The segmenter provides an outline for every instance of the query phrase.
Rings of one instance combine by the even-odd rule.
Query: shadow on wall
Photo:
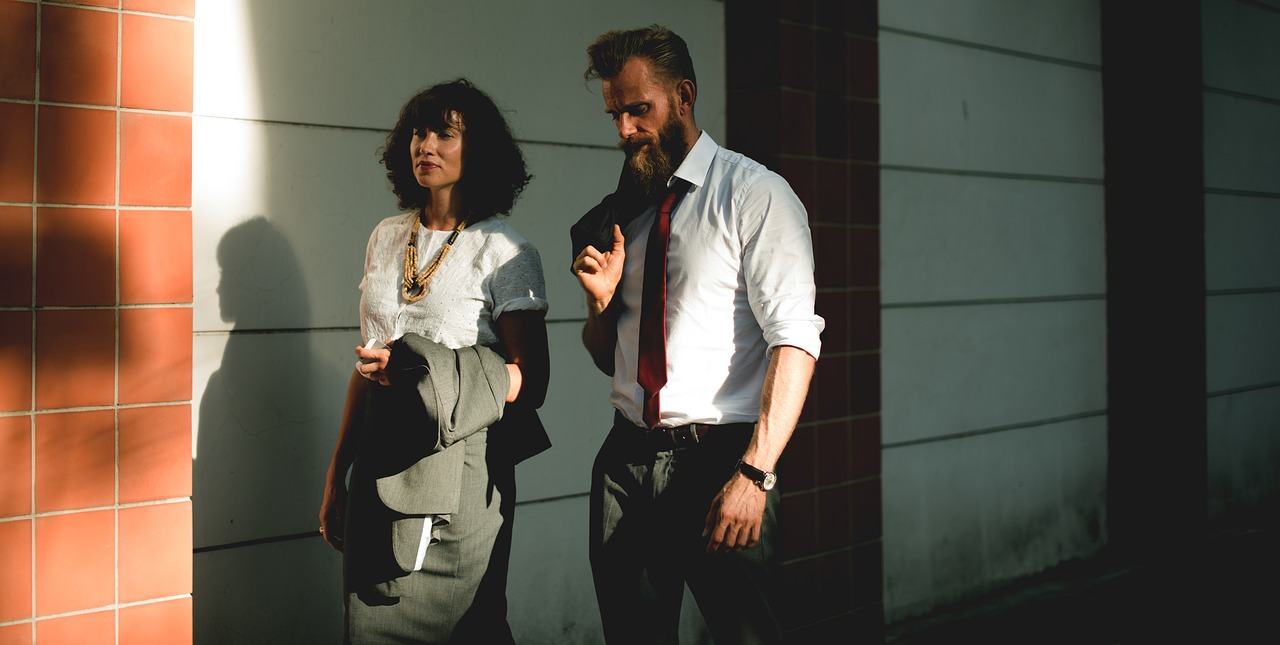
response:
[[[194,537],[197,553],[194,565],[194,610],[199,642],[251,642],[261,635],[239,633],[242,625],[275,624],[288,634],[293,617],[273,612],[271,598],[294,592],[290,587],[313,582],[305,574],[289,581],[268,580],[269,563],[246,560],[275,557],[261,549],[233,548],[248,543],[272,542],[313,524],[316,508],[298,508],[287,500],[318,499],[321,481],[297,481],[295,476],[317,457],[311,449],[318,406],[312,385],[312,353],[305,334],[269,328],[271,313],[287,305],[295,325],[307,325],[308,297],[295,275],[301,270],[291,246],[283,234],[263,216],[256,216],[228,230],[218,245],[220,316],[234,325],[222,351],[221,367],[211,375],[199,406],[197,449],[193,465]],[[281,284],[290,284],[288,294],[281,293]],[[235,616],[237,621],[207,619]],[[251,616],[254,611],[272,616]]]

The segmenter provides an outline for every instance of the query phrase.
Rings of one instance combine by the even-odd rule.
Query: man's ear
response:
[[[680,111],[682,115],[692,112],[696,99],[697,89],[693,82],[688,79],[684,79],[677,85],[677,93],[680,103]]]

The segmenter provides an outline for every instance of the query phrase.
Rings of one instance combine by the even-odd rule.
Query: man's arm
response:
[[[588,245],[575,259],[570,270],[578,279],[585,293],[588,316],[582,332],[583,343],[598,368],[607,375],[612,375],[614,370],[614,355],[617,337],[617,318],[620,304],[614,302],[614,296],[622,275],[625,258],[625,241],[620,228],[615,224],[613,246],[608,252],[602,253]]]
[[[770,360],[762,390],[760,418],[742,461],[763,471],[773,471],[798,421],[812,378],[816,359],[804,350],[783,344],[775,349]],[[703,537],[708,538],[707,551],[749,548],[760,540],[766,493],[750,480],[736,471],[714,499],[706,519]]]

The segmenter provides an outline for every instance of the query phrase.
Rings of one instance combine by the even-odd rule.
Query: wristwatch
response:
[[[770,491],[775,487],[777,480],[776,474],[772,471],[766,472],[748,464],[739,459],[736,466],[737,471],[751,480],[763,491]]]

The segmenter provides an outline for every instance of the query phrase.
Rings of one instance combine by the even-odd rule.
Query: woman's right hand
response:
[[[347,500],[347,492],[345,484],[340,480],[328,476],[326,483],[322,505],[319,512],[320,528],[321,535],[330,546],[341,553],[344,548],[345,513]]]
[[[390,347],[392,343],[388,343],[382,347],[378,348],[355,347],[355,353],[358,359],[356,366],[356,371],[365,378],[388,387],[390,383],[386,370],[390,356]]]

